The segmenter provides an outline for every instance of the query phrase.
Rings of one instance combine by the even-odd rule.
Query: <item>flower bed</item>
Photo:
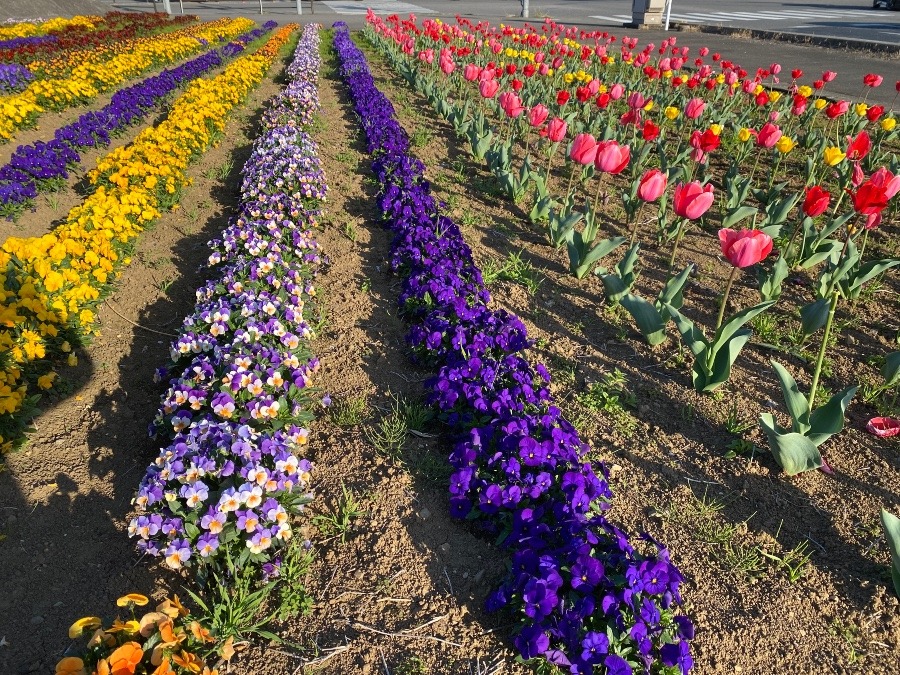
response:
[[[135,40],[121,45],[119,53],[100,47],[88,54],[79,54],[70,72],[65,76],[33,81],[22,93],[0,99],[0,141],[9,141],[18,129],[33,124],[45,109],[60,110],[89,101],[101,93],[152,68],[188,57],[213,41],[228,39],[250,29],[254,23],[247,19],[220,19],[165,35]]]
[[[0,169],[0,216],[15,217],[31,205],[39,192],[57,187],[68,175],[68,169],[81,162],[78,150],[90,147],[109,145],[111,135],[140,122],[177,87],[222,64],[222,57],[232,57],[243,50],[243,44],[260,37],[278,25],[271,20],[262,28],[254,29],[222,48],[221,54],[215,49],[172,70],[166,70],[139,83],[116,92],[109,103],[101,109],[84,114],[76,121],[57,130],[52,141],[19,146],[7,164]]]
[[[344,25],[336,24],[335,43],[345,80],[373,157],[373,169],[382,188],[378,201],[386,225],[396,233],[390,266],[404,278],[399,307],[412,326],[408,339],[418,358],[439,370],[429,384],[430,398],[458,439],[450,459],[455,470],[451,478],[452,513],[480,523],[512,556],[510,578],[489,598],[489,609],[511,609],[521,621],[514,643],[524,659],[541,657],[575,672],[592,672],[597,664],[617,673],[640,667],[687,672],[692,664],[688,642],[693,633],[690,621],[674,614],[681,577],[664,548],[647,537],[651,555],[642,554],[602,515],[610,495],[602,465],[596,470],[585,460],[586,446],[552,403],[547,388],[549,375],[542,365],[532,367],[519,353],[528,344],[525,328],[516,317],[487,308],[490,297],[457,226],[441,214],[423,175],[424,166],[409,154],[408,137],[394,118],[390,102],[377,90],[360,51],[354,46]]]
[[[172,363],[158,374],[169,379],[169,387],[150,432],[166,444],[142,481],[135,501],[139,514],[128,527],[142,551],[163,556],[168,567],[177,569],[197,563],[220,568],[228,558],[237,569],[260,568],[269,576],[277,573],[281,550],[293,536],[292,519],[309,500],[310,463],[295,454],[307,443],[308,431],[299,425],[310,419],[311,393],[319,361],[307,349],[314,330],[309,323],[316,290],[312,282],[322,261],[313,233],[327,189],[313,140],[299,127],[317,110],[318,27],[311,24],[305,28],[289,73],[290,84],[274,105],[286,100],[297,103],[296,89],[306,94],[304,109],[298,111],[296,123],[273,126],[257,141],[243,171],[240,214],[219,238],[210,242],[210,281],[197,291],[197,306],[172,345]]]
[[[259,83],[295,26],[291,24],[279,30],[260,50],[235,60],[217,78],[196,81],[174,102],[169,117],[157,126],[143,131],[130,146],[118,149],[101,160],[90,178],[97,191],[69,212],[65,222],[50,234],[29,239],[9,238],[0,251],[0,284],[6,291],[0,310],[0,341],[4,361],[0,363],[0,450],[11,450],[37,400],[27,392],[50,388],[56,376],[50,359],[71,352],[72,346],[96,324],[95,306],[111,283],[128,244],[164,209],[178,202],[180,188],[188,181],[185,171],[189,163],[217,140],[229,112]]]

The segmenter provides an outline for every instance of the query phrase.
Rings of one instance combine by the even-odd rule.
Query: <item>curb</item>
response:
[[[720,26],[689,24],[673,22],[672,28],[681,32],[700,32],[753,39],[777,41],[809,46],[818,46],[828,48],[882,54],[900,58],[900,45],[883,42],[802,34],[756,29]]]

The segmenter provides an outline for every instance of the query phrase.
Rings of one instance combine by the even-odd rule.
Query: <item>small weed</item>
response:
[[[604,413],[611,418],[616,428],[622,435],[629,436],[634,432],[637,426],[637,421],[624,407],[634,407],[636,403],[636,397],[627,388],[627,381],[625,376],[618,368],[611,373],[606,373],[600,381],[591,384],[586,391],[576,394],[575,399],[584,407],[596,413]]]
[[[743,456],[752,452],[754,448],[754,444],[752,442],[742,438],[735,438],[728,444],[725,456],[728,459],[733,459],[738,456]]]
[[[460,198],[459,195],[452,193],[446,195],[445,202],[448,208],[452,210],[456,210],[459,206],[460,202]]]
[[[491,284],[500,281],[509,281],[524,286],[532,296],[537,290],[541,282],[539,274],[529,262],[522,259],[523,250],[516,253],[510,253],[505,261],[501,261],[495,258],[487,258],[482,265],[482,275],[486,284]]]
[[[416,454],[413,460],[415,471],[426,479],[445,489],[448,480],[453,471],[451,466],[444,457],[426,450]]]
[[[59,192],[55,191],[50,193],[45,196],[48,205],[53,211],[57,211],[59,208]]]
[[[412,657],[395,667],[393,672],[397,675],[428,675],[429,671],[422,660],[417,657]]]
[[[754,426],[754,422],[746,419],[742,417],[738,409],[737,401],[733,400],[728,413],[724,421],[725,429],[730,433],[737,435],[743,434]]]
[[[401,454],[408,432],[408,427],[400,403],[396,402],[391,408],[390,412],[382,418],[375,427],[366,430],[366,438],[375,448],[377,452],[395,461],[400,461]]]
[[[199,208],[204,209],[211,208],[212,204],[209,200],[203,199],[205,200],[201,200],[198,204]]]
[[[425,147],[432,140],[432,134],[431,130],[424,126],[418,126],[411,136],[410,140],[412,145],[417,148]]]
[[[350,152],[345,150],[338,153],[335,158],[340,162],[346,164],[350,166],[354,166],[358,164],[358,159],[355,153]]]
[[[696,415],[696,411],[692,403],[686,403],[680,407],[680,416],[683,422],[691,422],[695,419]]]
[[[817,408],[827,402],[832,397],[832,392],[829,387],[822,384],[820,384],[816,392],[813,408]],[[830,372],[826,373],[826,369],[823,364],[822,373],[827,376],[830,376]],[[823,360],[827,363],[828,359]]]
[[[831,623],[829,627],[829,632],[836,637],[840,638],[845,644],[848,650],[848,661],[853,664],[860,660],[865,653],[858,644],[859,636],[859,630],[857,626],[844,623],[840,618],[835,618]]]
[[[360,283],[360,288],[362,292],[368,294],[371,290],[371,285],[372,285],[371,281],[368,277],[364,277]]]
[[[757,546],[747,545],[740,543],[729,542],[724,544],[720,559],[722,563],[729,572],[738,572],[750,576],[757,576],[765,570],[765,564],[763,556]]]
[[[361,395],[356,397],[345,399],[337,402],[330,408],[330,415],[332,422],[341,427],[358,426],[365,418],[368,405],[366,395]]]
[[[199,210],[193,206],[191,209],[185,209],[184,212],[185,215],[192,224],[195,224],[199,219]]]
[[[579,321],[577,322],[570,322],[564,321],[563,323],[566,328],[575,335],[583,337],[584,335],[584,323]]]
[[[353,222],[348,222],[344,224],[343,233],[350,241],[355,243],[357,240],[357,231],[355,226]]]
[[[234,166],[234,160],[232,157],[228,157],[216,170],[217,178],[221,181],[225,181],[229,176]]]
[[[315,516],[312,520],[313,524],[319,529],[325,538],[340,537],[342,544],[346,540],[354,521],[365,514],[356,496],[342,482],[342,495],[338,501],[336,509],[333,513]]]
[[[407,427],[410,431],[423,432],[429,422],[433,419],[434,415],[432,409],[417,399],[402,399],[398,398],[394,409],[403,419]]]
[[[458,219],[460,225],[464,228],[468,228],[473,227],[478,224],[479,220],[477,215],[472,211],[468,209],[465,209]]]
[[[780,556],[768,553],[764,550],[760,549],[760,553],[765,557],[775,563],[777,569],[784,572],[788,579],[789,583],[794,583],[803,577],[807,571],[807,565],[812,557],[812,552],[809,548],[809,542],[803,541]]]
[[[176,279],[168,278],[157,283],[157,287],[161,293],[166,294],[171,286],[172,286],[175,280]]]
[[[571,359],[553,352],[549,353],[549,359],[552,375],[555,381],[566,384],[570,384],[574,383],[577,370],[577,364],[574,359]]]

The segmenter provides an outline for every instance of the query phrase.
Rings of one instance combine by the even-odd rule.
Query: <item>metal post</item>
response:
[[[170,2],[170,0],[163,0],[163,8],[165,12],[169,15],[173,14],[172,13],[172,10]]]
[[[302,0],[298,0],[296,1],[297,11],[298,15],[302,15]]]
[[[182,15],[184,15],[184,11],[183,0],[179,0],[180,10]]]
[[[672,0],[667,0],[666,5],[666,10],[664,30],[667,31],[669,30],[670,22],[671,9],[672,5]]]
[[[263,0],[259,0],[260,14],[261,16],[263,13]]]
[[[522,9],[521,12],[521,17],[525,18],[529,18],[529,0],[521,0]]]

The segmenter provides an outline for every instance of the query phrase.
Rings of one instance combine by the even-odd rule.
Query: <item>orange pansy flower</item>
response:
[[[55,675],[84,675],[86,673],[82,659],[75,657],[66,657],[56,664]]]
[[[127,642],[114,651],[110,656],[109,660],[111,671],[111,675],[133,675],[137,666],[143,657],[144,653],[140,645],[136,642]]]

